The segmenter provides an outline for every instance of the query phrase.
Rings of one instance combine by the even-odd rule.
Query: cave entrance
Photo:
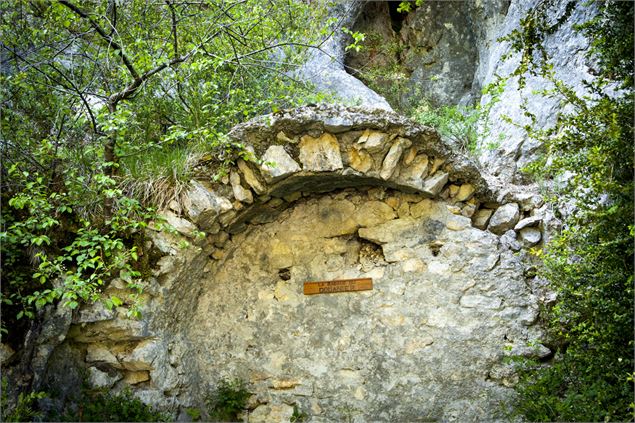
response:
[[[398,11],[400,1],[366,2],[351,30],[366,34],[366,38],[360,51],[349,49],[345,57],[346,70],[386,99],[394,109],[409,116],[418,106],[429,107],[453,106],[459,104],[470,104],[480,97],[480,89],[475,81],[478,62],[477,34],[483,29],[475,28],[470,16],[475,13],[469,1],[426,1],[418,8],[412,1],[410,12]]]

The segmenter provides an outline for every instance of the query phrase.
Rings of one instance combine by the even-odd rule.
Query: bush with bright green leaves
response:
[[[520,382],[516,388],[518,401],[513,405],[514,413],[530,421],[634,421],[633,355],[635,346],[633,337],[634,317],[633,263],[634,255],[633,136],[633,2],[596,2],[600,15],[578,28],[593,40],[591,52],[599,66],[595,80],[587,85],[592,96],[582,97],[555,77],[542,43],[545,35],[554,32],[554,24],[547,11],[554,1],[544,3],[521,21],[521,27],[506,38],[522,55],[521,65],[516,72],[517,76],[529,74],[542,76],[553,83],[550,95],[557,96],[567,108],[559,114],[554,127],[540,128],[533,115],[526,111],[532,123],[526,127],[529,136],[542,142],[544,157],[527,168],[529,174],[549,180],[547,199],[560,214],[564,226],[542,252],[535,252],[544,262],[537,275],[546,279],[557,295],[556,301],[541,313],[546,327],[546,337],[541,341],[557,352],[549,363],[517,359]]]
[[[331,34],[334,26],[324,25],[325,3],[240,1],[90,2],[63,0],[56,2],[11,0],[0,3],[1,61],[0,73],[1,185],[0,247],[2,258],[2,336],[17,348],[29,322],[45,305],[59,302],[73,309],[99,298],[103,285],[115,276],[127,281],[133,292],[139,292],[138,279],[146,270],[148,255],[138,238],[157,210],[172,200],[179,200],[200,162],[220,171],[245,153],[242,145],[228,141],[224,135],[233,125],[261,114],[319,99],[309,87],[292,77],[309,49]],[[127,305],[131,316],[139,316],[135,293],[129,298],[103,298],[108,307]]]

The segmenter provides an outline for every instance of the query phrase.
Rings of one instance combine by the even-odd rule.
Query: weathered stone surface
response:
[[[432,418],[440,419],[458,398],[492,411],[489,400],[483,400],[483,392],[499,400],[512,393],[495,384],[484,388],[476,374],[485,374],[501,354],[506,332],[521,340],[529,329],[519,321],[503,315],[503,305],[528,304],[528,289],[513,255],[501,254],[496,235],[471,228],[469,219],[449,213],[445,205],[432,200],[420,200],[421,217],[395,218],[395,210],[384,202],[349,189],[344,194],[300,199],[276,221],[234,236],[224,247],[233,252],[221,265],[214,266],[208,279],[201,281],[202,292],[185,335],[199,344],[192,358],[198,377],[210,379],[241,374],[250,381],[250,392],[268,401],[255,407],[258,412],[270,417],[271,407],[298,403],[301,410],[317,410],[309,401],[318,398],[321,416],[329,421],[341,418],[338,408],[352,397],[364,405],[359,419],[370,420],[384,412],[387,420],[407,420],[413,418],[407,409],[427,394],[418,387],[435,385],[435,392],[453,392],[452,400],[441,401],[438,409],[425,408]],[[373,277],[373,291],[312,296],[302,296],[302,282],[361,277]],[[434,368],[436,374],[454,375],[460,383],[430,374],[427,369]],[[397,197],[399,204],[409,204],[400,193],[391,193],[383,198]],[[392,406],[386,409],[371,399],[380,397]],[[461,221],[452,230],[445,225],[457,218]],[[399,384],[404,377],[419,381],[414,384]],[[371,251],[387,259],[368,260]],[[379,362],[386,371],[377,371]]]
[[[191,221],[181,218],[177,216],[171,211],[164,211],[158,215],[165,219],[166,223],[168,224],[178,232],[189,237],[193,236],[193,235],[197,228]]]
[[[132,385],[138,384],[150,380],[150,375],[148,371],[126,371],[123,378],[123,382],[127,384]]]
[[[473,219],[473,225],[477,228],[484,230],[487,226],[492,215],[494,211],[490,209],[480,209],[475,212]]]
[[[300,150],[299,159],[303,166],[303,170],[314,171],[333,171],[343,168],[342,159],[340,154],[339,143],[335,136],[326,133],[317,139],[307,135],[302,137],[300,143]]]
[[[462,215],[470,218],[475,214],[476,210],[476,206],[472,204],[467,204],[462,208],[461,213]]]
[[[501,307],[502,302],[500,298],[493,298],[480,295],[466,295],[461,297],[460,304],[463,307],[469,308],[490,309],[497,309]]]
[[[0,343],[0,365],[3,365],[11,359],[15,352],[9,345],[4,343]]]
[[[231,210],[232,206],[229,200],[217,194],[212,190],[196,180],[190,181],[190,188],[185,195],[183,203],[184,209],[186,213],[194,223],[203,229],[206,229],[212,226],[219,214]]]
[[[353,120],[348,118],[348,117],[336,115],[337,116],[332,116],[324,120],[324,127],[326,131],[335,134],[339,133],[344,132],[350,129],[354,124]]]
[[[142,342],[129,354],[123,354],[118,358],[123,368],[133,371],[144,371],[153,369],[153,363],[160,354],[159,350],[163,346],[159,343],[151,340]]]
[[[102,362],[113,365],[117,366],[119,364],[117,359],[113,353],[106,348],[100,345],[96,344],[90,344],[87,348],[87,353],[85,358],[86,362]]]
[[[411,186],[418,187],[422,186],[423,180],[427,175],[428,164],[429,164],[428,156],[424,154],[420,154],[414,158],[411,164],[407,167],[401,170],[399,177],[399,181],[402,181]]]
[[[448,180],[448,174],[444,172],[440,172],[425,180],[422,191],[427,194],[434,197],[439,194],[447,182]]]
[[[417,148],[415,147],[411,147],[406,153],[403,157],[403,165],[406,166],[410,166],[414,160],[417,155]]]
[[[472,184],[464,184],[462,185],[461,185],[456,195],[455,200],[461,202],[462,202],[466,201],[470,199],[474,193],[475,190]]]
[[[358,171],[363,173],[367,172],[372,168],[374,163],[371,155],[363,149],[351,148],[349,151],[348,156],[349,166],[354,169]]]
[[[323,45],[318,49],[311,49],[306,64],[298,71],[298,78],[313,83],[319,92],[331,93],[337,97],[366,108],[390,111],[392,108],[384,98],[376,93],[359,80],[345,70],[344,63],[345,48],[350,42],[348,36],[340,31],[334,31],[332,35],[326,39]],[[359,3],[333,3],[329,9],[332,16],[336,16],[338,20],[338,25],[352,27],[356,16],[361,7]]]
[[[100,370],[94,367],[88,367],[88,381],[90,385],[94,388],[110,388],[123,377],[117,372],[115,375],[111,376],[107,373]]]
[[[249,165],[243,159],[239,159],[237,163],[238,167],[242,173],[246,183],[259,195],[265,193],[265,188]]]
[[[369,201],[362,207],[357,209],[355,213],[355,220],[360,226],[365,227],[373,226],[395,218],[396,216],[395,212],[392,207],[384,202],[376,201]]]
[[[430,170],[430,175],[434,175],[441,166],[445,163],[445,159],[439,158],[435,158],[432,162]]]
[[[83,305],[80,309],[77,317],[75,317],[73,321],[76,323],[91,323],[100,321],[109,320],[115,318],[116,314],[115,310],[108,310],[103,303],[98,301],[92,304]]]
[[[437,211],[437,206],[431,199],[425,199],[411,206],[410,211],[412,217],[416,218],[420,218],[424,216],[429,217]]]
[[[518,251],[523,247],[519,241],[518,243],[516,232],[510,229],[503,234],[500,238],[500,242],[502,247],[506,249],[509,249],[513,251]]]
[[[261,170],[264,177],[269,183],[275,182],[301,170],[299,165],[291,157],[286,151],[283,146],[277,145],[273,145],[268,148],[262,158],[262,163]]]
[[[77,326],[72,326],[68,336],[79,342],[87,343],[96,342],[98,343],[106,341],[124,342],[135,341],[148,337],[148,321],[144,321],[128,319],[119,316],[115,319],[107,321],[102,321],[81,327]]]
[[[245,188],[241,185],[241,181],[240,174],[234,171],[231,171],[230,176],[230,181],[232,188],[234,196],[238,201],[250,204],[253,202],[253,195],[251,191]]]
[[[276,405],[260,405],[249,414],[249,421],[255,423],[284,422],[290,421],[293,414],[293,407],[285,404],[280,404]]]
[[[380,177],[385,180],[389,179],[393,174],[401,158],[401,156],[405,148],[409,147],[412,143],[408,140],[403,138],[397,138],[392,145],[385,158],[384,159],[380,173]]]
[[[389,134],[382,132],[369,130],[365,130],[356,143],[366,150],[371,153],[379,152],[383,150],[385,144],[389,138]]]
[[[447,220],[446,227],[451,230],[458,231],[466,229],[471,226],[471,220],[467,217],[462,216],[458,215],[449,216]]]
[[[510,229],[514,228],[519,219],[520,213],[518,204],[514,203],[510,203],[498,208],[493,214],[489,222],[488,229],[492,232],[500,235]]]
[[[64,342],[67,337],[72,320],[72,310],[67,307],[63,307],[60,303],[55,306],[47,306],[44,310],[42,318],[42,322],[39,327],[39,335],[33,341],[33,355],[30,365],[33,371],[33,378],[32,385],[33,389],[38,390],[42,384],[44,373],[51,355],[58,346]]]
[[[527,227],[520,230],[518,236],[520,241],[524,247],[531,247],[539,243],[542,236],[541,231],[537,228],[531,227]]]
[[[532,216],[520,220],[514,227],[514,230],[518,231],[524,228],[529,227],[539,226],[540,225],[542,221],[542,217],[540,216]]]

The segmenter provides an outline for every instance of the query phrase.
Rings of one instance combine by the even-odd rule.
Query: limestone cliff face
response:
[[[550,350],[540,345],[529,346],[541,333],[536,323],[542,291],[524,271],[528,248],[542,241],[544,211],[537,197],[499,192],[491,187],[470,159],[453,153],[435,132],[388,112],[332,107],[308,107],[258,119],[237,127],[229,136],[252,147],[252,161],[238,163],[225,181],[214,183],[203,174],[192,186],[183,205],[161,212],[174,232],[150,227],[144,253],[155,257],[151,276],[143,282],[145,301],[142,320],[127,319],[123,308],[110,313],[98,305],[83,308],[75,315],[66,339],[50,356],[47,383],[73,387],[68,362],[85,369],[93,386],[118,390],[129,386],[138,397],[186,419],[186,407],[203,407],[205,397],[221,380],[242,378],[252,395],[245,417],[252,421],[288,421],[295,407],[318,421],[490,420],[499,417],[499,403],[511,397],[514,378],[503,357],[512,353],[544,357]],[[369,291],[304,296],[303,282],[372,277],[374,288]],[[125,283],[115,278],[105,292],[127,298]]]
[[[435,106],[487,104],[492,98],[481,94],[482,89],[502,78],[506,81],[505,89],[489,113],[489,130],[487,136],[480,140],[480,162],[486,170],[508,182],[521,182],[517,171],[535,159],[539,145],[527,137],[521,127],[529,122],[521,109],[522,102],[527,102],[530,111],[536,115],[538,125],[545,126],[552,124],[559,109],[557,98],[540,96],[535,93],[553,87],[540,76],[528,76],[526,88],[519,89],[518,80],[509,76],[519,64],[519,54],[503,59],[510,51],[509,43],[498,40],[517,28],[521,19],[539,5],[550,4],[539,0],[481,0],[476,1],[425,1],[422,6],[406,14],[396,12],[397,2],[369,2],[359,7],[353,29],[367,34],[366,48],[359,53],[350,52],[344,59],[350,73],[365,80],[390,100],[392,106],[402,110],[415,107],[423,101]],[[556,29],[545,37],[544,45],[557,78],[580,93],[584,90],[583,81],[592,79],[592,65],[585,56],[590,43],[573,27],[589,20],[597,12],[594,7],[579,1],[554,2],[546,11]]]

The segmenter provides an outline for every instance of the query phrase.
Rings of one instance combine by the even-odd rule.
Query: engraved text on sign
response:
[[[304,282],[304,294],[308,295],[328,293],[349,292],[358,291],[373,290],[372,278],[359,278],[357,279],[335,280],[330,281],[308,282]]]

